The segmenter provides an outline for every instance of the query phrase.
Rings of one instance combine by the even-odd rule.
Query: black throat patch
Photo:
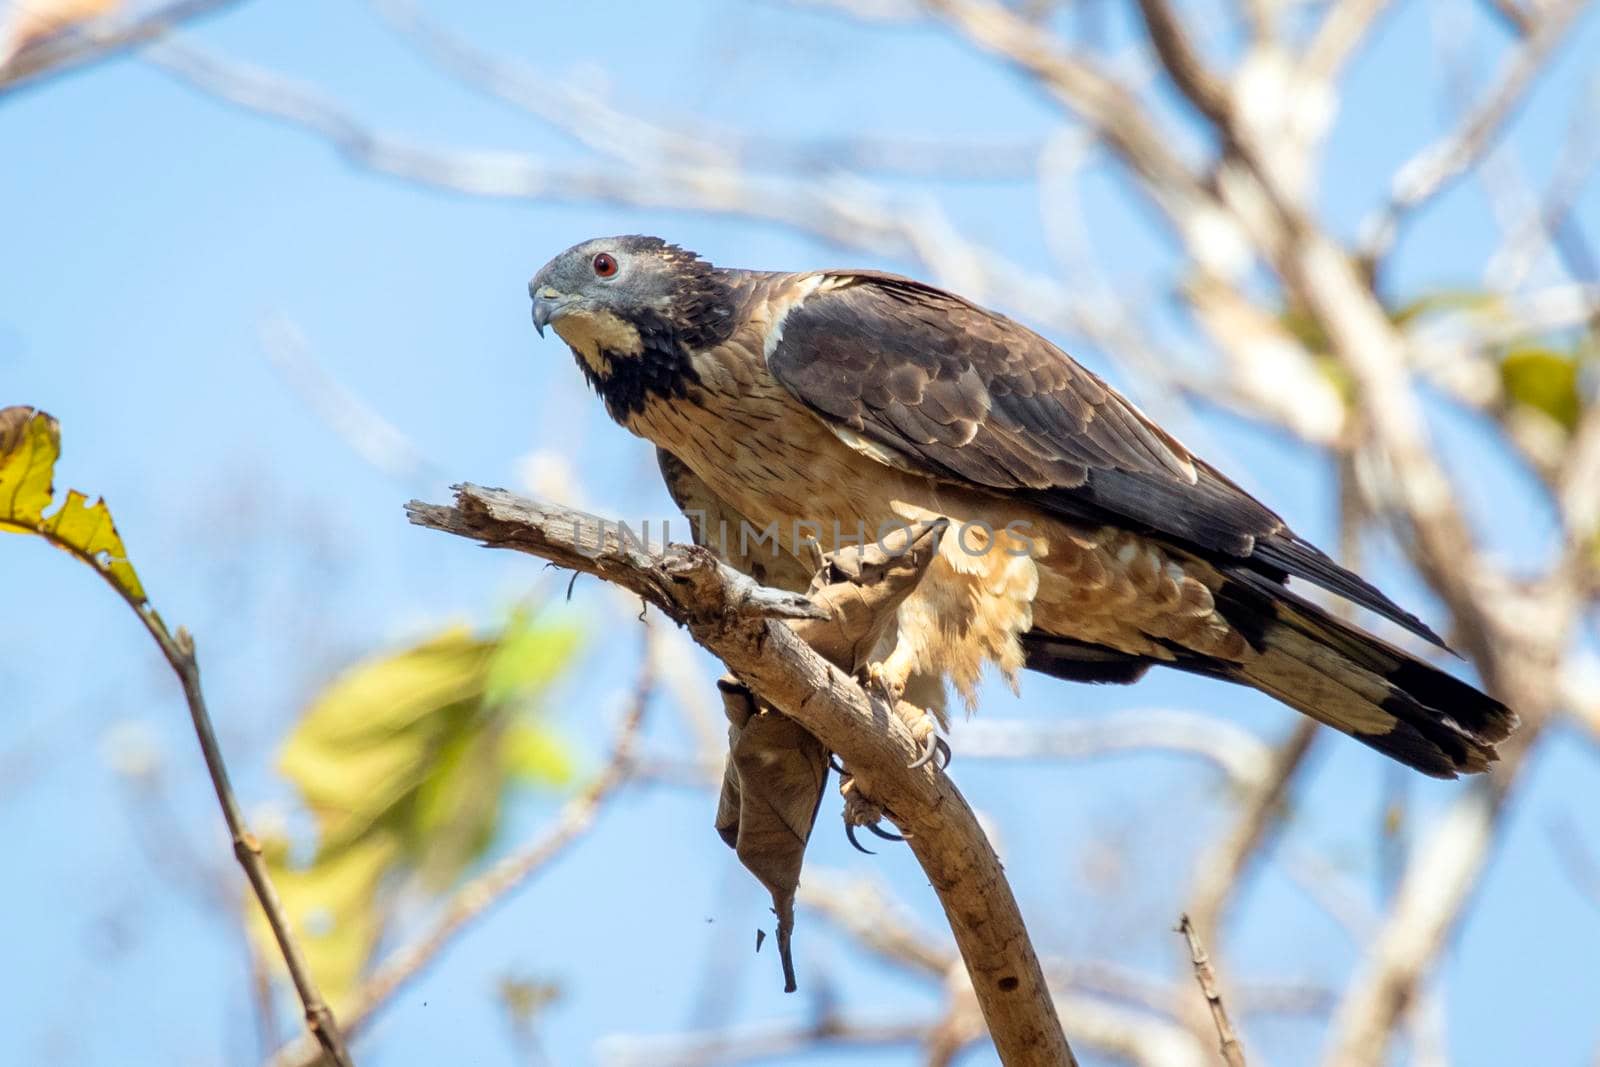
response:
[[[669,334],[650,335],[640,328],[642,351],[632,354],[623,354],[605,349],[600,350],[606,373],[599,374],[575,351],[576,362],[614,420],[625,425],[631,417],[642,413],[651,398],[673,400],[687,398],[691,386],[699,384],[700,378],[686,347]]]

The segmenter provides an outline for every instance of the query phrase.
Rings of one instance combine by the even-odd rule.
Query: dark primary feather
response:
[[[787,314],[781,339],[767,360],[772,374],[807,405],[943,478],[1022,494],[1039,506],[1067,518],[1130,528],[1277,581],[1296,576],[1366,607],[1435,644],[1444,644],[1432,630],[1372,586],[1293,533],[1279,516],[1188,451],[1097,377],[1038,335],[1002,316],[914,280],[869,271],[829,274],[849,284],[814,294]]]

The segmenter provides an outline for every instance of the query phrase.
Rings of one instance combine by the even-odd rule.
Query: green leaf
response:
[[[96,569],[136,608],[145,605],[147,597],[103,499],[90,503],[85,495],[73,489],[52,516],[44,514],[54,502],[53,474],[60,452],[59,423],[52,417],[31,407],[17,406],[0,409],[0,530],[38,535]]]
[[[528,612],[519,610],[511,618],[501,636],[490,663],[485,698],[494,703],[508,702],[542,689],[552,681],[576,651],[581,635],[576,626],[538,622]]]
[[[1527,345],[1508,350],[1502,358],[1500,365],[1502,384],[1508,399],[1514,404],[1541,411],[1570,432],[1575,429],[1582,412],[1578,359],[1573,355],[1551,348],[1534,345]]]
[[[568,785],[574,778],[575,768],[569,744],[544,724],[519,720],[511,726],[504,740],[502,754],[507,772],[518,780],[535,784],[557,786]]]
[[[577,652],[579,634],[574,626],[520,613],[499,633],[483,638],[458,627],[394,653],[360,662],[333,680],[312,702],[280,750],[278,763],[316,819],[318,845],[311,863],[297,869],[289,861],[287,848],[270,853],[274,867],[296,886],[291,918],[326,943],[312,958],[313,971],[335,1002],[349,996],[381,933],[393,888],[410,880],[432,894],[447,891],[494,842],[508,790],[519,784],[555,785],[571,777],[570,757],[557,735],[544,723],[543,696]]]
[[[482,697],[484,681],[494,643],[457,628],[392,656],[365,661],[338,677],[313,702],[280,751],[279,769],[298,786],[305,802],[317,818],[320,836],[336,843],[360,835],[420,786],[438,749],[447,741],[450,727],[462,724]]]

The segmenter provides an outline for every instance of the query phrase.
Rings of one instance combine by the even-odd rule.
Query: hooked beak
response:
[[[545,326],[556,319],[565,312],[573,298],[560,293],[548,286],[532,288],[531,295],[533,299],[532,320],[539,335],[543,338]]]

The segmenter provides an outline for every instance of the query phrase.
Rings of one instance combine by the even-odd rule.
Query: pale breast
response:
[[[754,361],[728,366],[748,358],[723,351],[697,361],[701,382],[682,400],[655,400],[630,421],[630,428],[676,455],[718,495],[758,526],[780,525],[783,544],[792,550],[796,522],[863,518],[881,507],[872,464],[843,445]]]

